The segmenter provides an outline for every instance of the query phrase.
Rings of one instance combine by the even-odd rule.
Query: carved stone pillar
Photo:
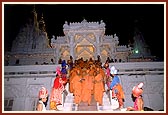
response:
[[[73,58],[74,59],[75,59],[74,50],[74,36],[73,35],[69,36],[70,38],[70,54]]]
[[[96,56],[101,54],[100,51],[100,44],[99,35],[96,34],[95,36],[96,38]]]
[[[54,54],[56,62],[54,63],[58,64],[58,61],[60,57],[59,51],[60,49],[58,46],[58,45],[54,48],[57,49],[53,52],[56,54]]]

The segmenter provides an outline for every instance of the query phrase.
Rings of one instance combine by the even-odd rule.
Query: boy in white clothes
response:
[[[44,87],[42,87],[39,92],[39,101],[37,105],[37,111],[46,111],[46,108],[44,103],[47,101],[48,93],[47,89]]]

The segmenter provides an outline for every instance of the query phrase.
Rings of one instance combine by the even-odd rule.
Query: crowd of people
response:
[[[73,58],[71,57],[70,56],[70,60],[67,61],[63,60],[61,66],[56,68],[56,75],[52,89],[51,88],[51,93],[49,97],[50,99],[50,110],[58,110],[57,106],[62,104],[62,94],[65,88],[66,83],[69,83],[69,92],[73,94],[74,98],[74,102],[76,106],[80,105],[81,102],[86,102],[90,107],[92,99],[92,94],[94,98],[94,100],[98,103],[99,107],[103,105],[103,93],[106,92],[105,87],[106,86],[108,87],[107,91],[112,91],[112,98],[116,98],[118,101],[119,105],[118,109],[122,109],[124,106],[125,95],[119,78],[117,74],[119,72],[118,71],[115,66],[109,67],[109,63],[108,61],[103,65],[102,65],[100,57],[99,56],[97,60],[92,60],[92,58],[89,59],[84,61],[83,58],[78,59],[73,62]],[[139,86],[135,86],[132,91],[132,97],[134,97],[135,98],[133,107],[129,107],[128,106],[127,111],[142,111],[143,109],[143,101],[142,97],[143,89],[142,90],[143,83],[141,83],[137,85]],[[37,105],[37,109],[38,111],[42,111],[46,110],[45,107],[43,103],[45,103],[48,95],[48,93],[47,89],[43,87],[41,91],[40,89],[39,96],[39,101]]]

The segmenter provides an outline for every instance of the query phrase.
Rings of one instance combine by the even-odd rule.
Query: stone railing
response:
[[[129,62],[127,63],[110,63],[110,67],[113,66],[115,66],[118,71],[118,74],[121,75],[144,75],[151,74],[149,75],[154,74],[164,74],[165,68],[164,62]]]
[[[55,77],[56,69],[57,66],[61,66],[59,65],[27,65],[25,66],[5,66],[4,69],[4,74],[5,76],[3,77],[32,77],[34,76],[43,77],[47,76],[48,78],[49,76],[53,77],[51,76]]]
[[[47,75],[48,76],[55,76],[55,71],[57,66],[61,66],[59,65],[27,65],[25,66],[5,66],[4,69],[4,77],[20,77],[24,76],[25,77],[29,77],[34,76],[43,77]],[[113,64],[118,70],[118,74],[125,74],[129,75],[140,74],[156,74],[154,73],[163,74],[164,72],[164,62],[130,62],[126,63],[110,63],[110,68]]]

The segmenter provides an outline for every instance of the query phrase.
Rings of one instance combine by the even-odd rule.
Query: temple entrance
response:
[[[93,39],[90,39],[92,34],[88,34],[87,36],[77,35],[75,37],[75,41],[77,42],[76,44],[75,51],[74,49],[76,59],[83,58],[84,60],[88,59],[89,60],[90,58],[95,59],[95,52],[96,52],[95,48],[93,44],[94,43],[94,39],[95,39],[93,35],[92,38]]]
[[[76,54],[75,52],[76,56],[77,59],[82,58],[85,60],[88,59],[89,61],[90,58],[94,59],[94,49],[93,45],[80,45],[78,44],[76,48]]]

